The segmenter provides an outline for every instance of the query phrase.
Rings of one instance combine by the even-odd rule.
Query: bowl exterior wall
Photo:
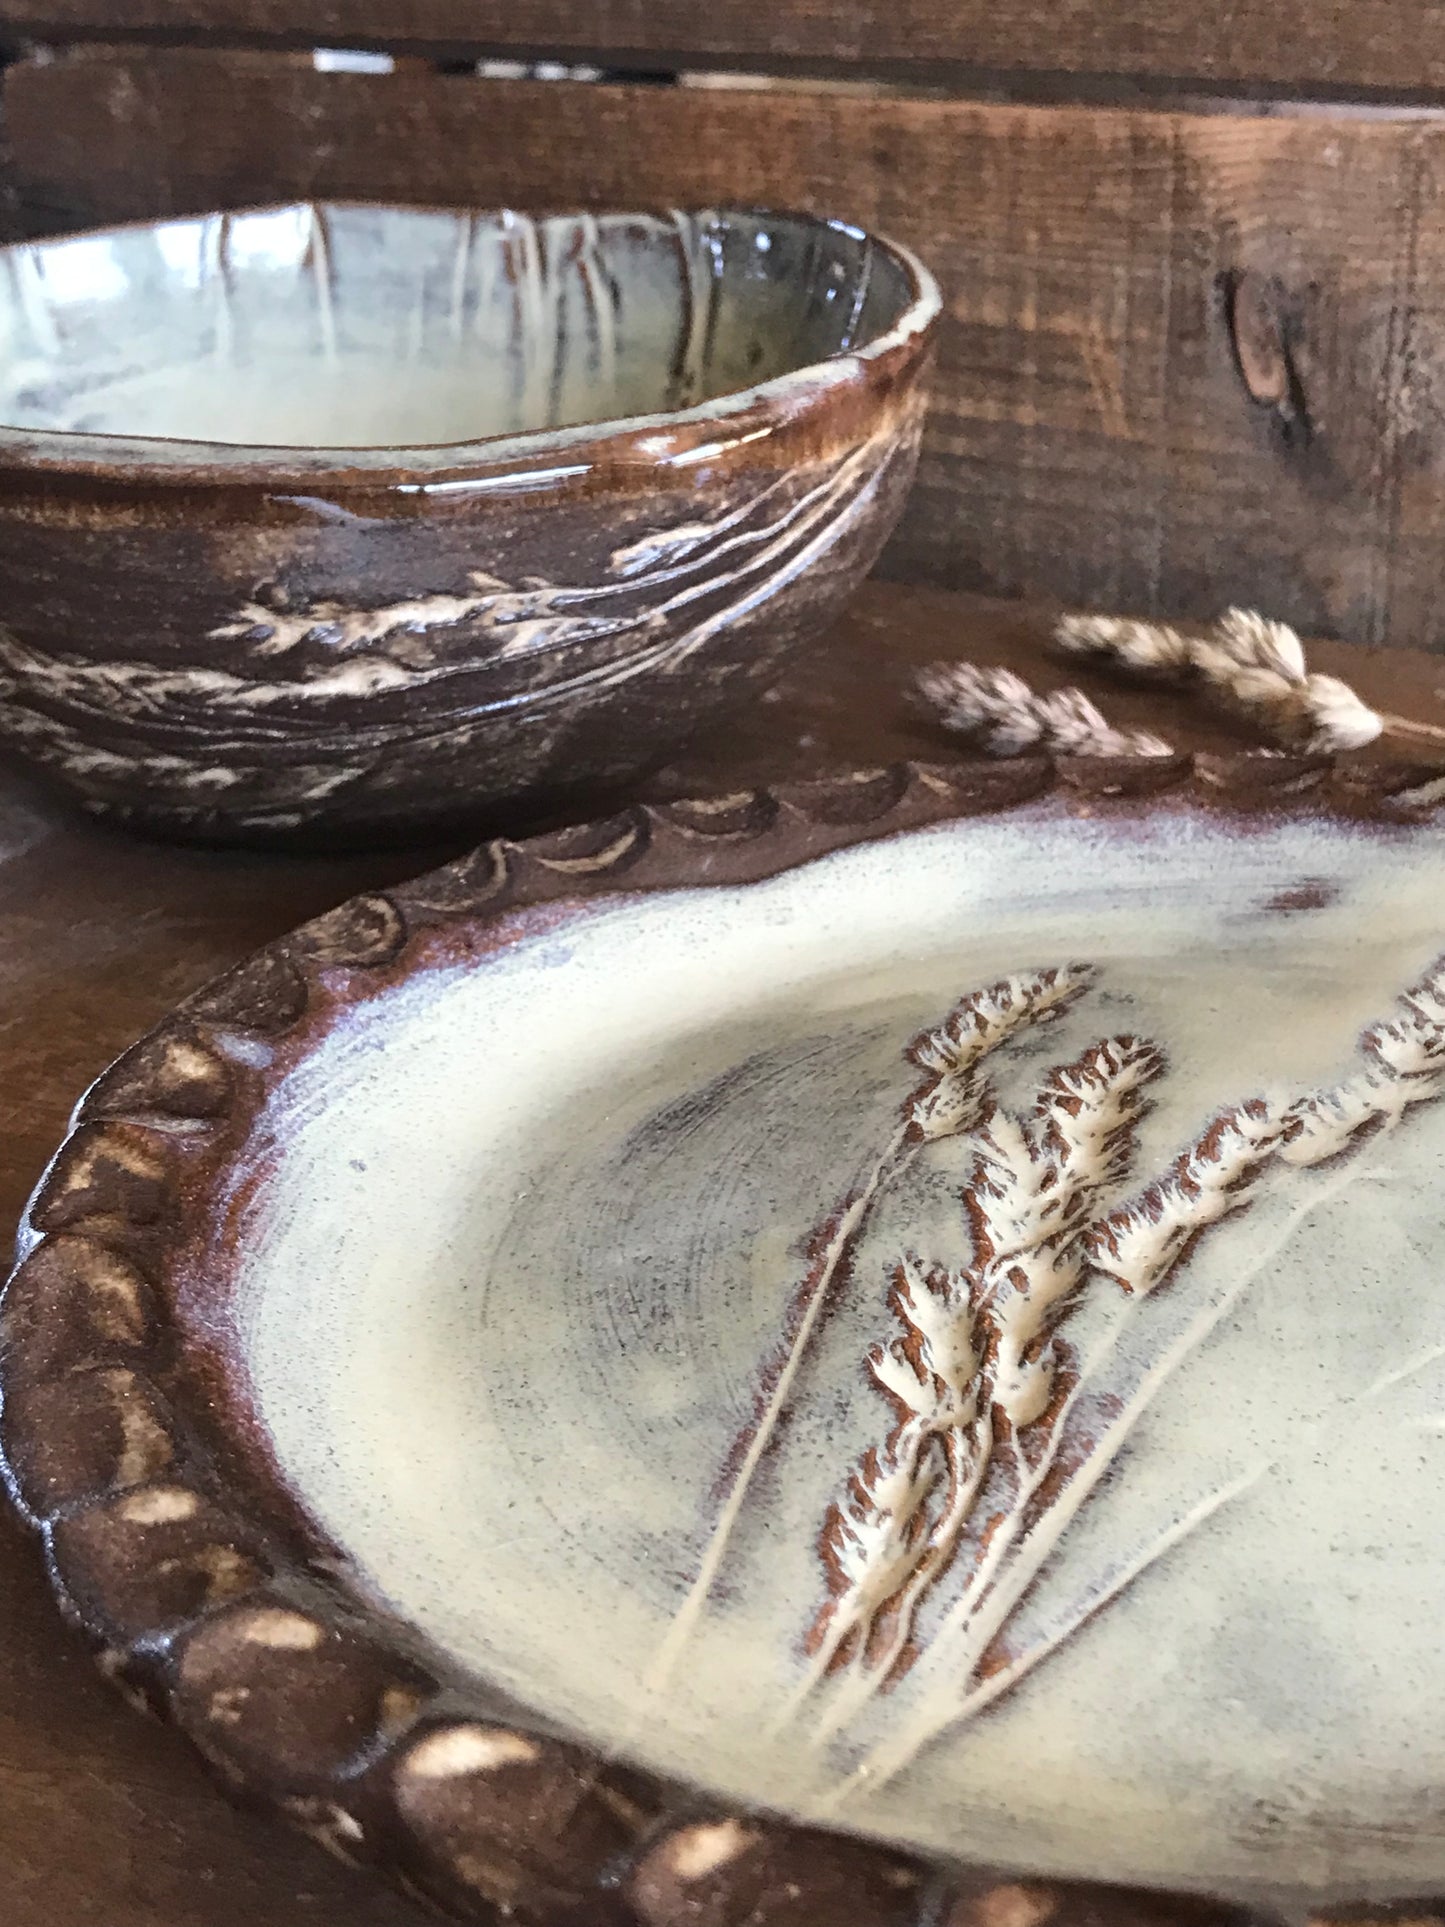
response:
[[[600,795],[654,764],[693,729],[765,687],[823,629],[874,562],[900,512],[917,463],[928,342],[921,338],[846,380],[823,383],[789,407],[719,421],[717,439],[634,433],[563,446],[523,467],[420,484],[352,478],[317,495],[272,485],[157,485],[145,476],[0,474],[0,743],[95,813],[191,838],[246,841],[363,840],[470,822]]]

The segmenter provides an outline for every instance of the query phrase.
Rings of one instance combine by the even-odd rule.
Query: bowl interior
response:
[[[1378,1101],[1385,1061],[1360,1040],[1371,1025],[1401,1025],[1397,1052],[1431,1015],[1400,1000],[1440,953],[1438,829],[1400,836],[1294,823],[1246,834],[1207,814],[1111,827],[1042,813],[904,836],[744,889],[607,900],[541,932],[523,926],[483,963],[437,964],[354,1008],[279,1084],[234,1177],[241,1212],[198,1263],[198,1278],[237,1252],[234,1353],[283,1475],[360,1574],[438,1645],[607,1751],[700,1783],[717,1793],[934,1851],[1096,1878],[1169,1884],[1431,1886],[1445,1871],[1438,1831],[1410,1824],[1445,1775],[1440,1657],[1445,1315],[1438,1291],[1445,1104],[1414,1101],[1393,1131],[1271,1154],[1252,1177],[1239,1106],[1266,1098],[1280,1112],[1328,1093],[1316,1116],[1333,1125]],[[1084,988],[1055,1021],[1022,1027],[987,1062],[983,1110],[956,1135],[889,1166],[884,1151],[925,1068],[903,1048],[959,1000],[1007,979],[1021,1009],[1041,968],[1068,965]],[[974,1458],[957,1464],[907,1416],[992,1373],[990,1438],[955,1401]],[[901,1627],[881,1602],[979,1476],[963,1526]],[[812,1327],[804,1317],[820,1266],[870,1172],[885,1174]],[[977,1313],[961,1352],[944,1338],[943,1309],[972,1277]],[[873,1625],[871,1660],[838,1643],[849,1604]],[[954,1269],[900,1297],[903,1254]],[[1134,1207],[1135,1241],[1070,1241]],[[1158,1274],[1172,1210],[1194,1228]],[[892,1475],[908,1457],[922,1481],[917,1510]],[[1027,1322],[1063,1275],[1057,1324]],[[1050,1200],[1075,1197],[1082,1216],[1067,1237]],[[1001,1250],[1016,1254],[989,1289],[976,1270]]]
[[[303,205],[131,227],[0,250],[0,424],[20,429],[292,447],[428,446],[693,408],[868,343],[898,322],[914,295],[905,261],[849,227],[804,217],[754,213],[529,217],[383,206]]]

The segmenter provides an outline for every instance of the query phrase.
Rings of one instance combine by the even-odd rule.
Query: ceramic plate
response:
[[[1092,768],[1084,790],[1038,766],[879,772],[815,789],[636,812],[530,845],[498,843],[411,887],[351,903],[223,979],[100,1080],[37,1196],[5,1310],[6,1443],[17,1494],[49,1536],[58,1588],[120,1681],[176,1718],[216,1766],[328,1840],[458,1911],[549,1921],[904,1927],[977,1902],[977,1867],[1290,1904],[1441,1890],[1445,1685],[1439,1637],[1445,1485],[1445,1309],[1437,1281],[1445,1136],[1445,830],[1401,777],[1336,778],[1286,759]]]

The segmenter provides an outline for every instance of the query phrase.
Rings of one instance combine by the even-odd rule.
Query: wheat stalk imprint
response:
[[[463,627],[469,647],[490,643],[489,659],[499,661],[616,637],[636,646],[667,631],[671,622],[683,626],[694,646],[773,586],[834,547],[847,527],[865,512],[879,485],[883,437],[875,437],[841,458],[822,463],[799,484],[796,475],[778,479],[711,519],[657,529],[612,551],[596,579],[557,584],[533,575],[512,583],[480,569],[469,572],[465,592],[428,591],[375,607],[354,607],[327,597],[291,607],[250,600],[209,633],[212,639],[248,641],[258,657],[287,657],[309,643],[342,658],[366,657],[415,673],[446,659],[438,647],[448,633]]]
[[[1357,1071],[1339,1086],[1280,1103],[1254,1098],[1216,1116],[1166,1170],[1129,1192],[1140,1123],[1167,1061],[1157,1044],[1128,1034],[1104,1039],[1049,1073],[1022,1115],[1003,1108],[986,1073],[989,1060],[1024,1029],[1055,1016],[1087,991],[1092,973],[1078,966],[1024,974],[965,998],[939,1028],[913,1041],[907,1056],[927,1074],[907,1107],[920,1147],[941,1136],[972,1135],[976,1156],[961,1199],[972,1235],[972,1263],[955,1270],[903,1252],[893,1266],[887,1304],[892,1330],[866,1353],[866,1371],[891,1412],[890,1428],[854,1462],[819,1534],[827,1597],[808,1635],[813,1660],[798,1698],[833,1680],[818,1738],[834,1735],[872,1695],[896,1683],[919,1656],[918,1611],[931,1592],[948,1595],[925,1650],[930,1670],[945,1669],[951,1710],[931,1719],[927,1736],[987,1705],[1057,1647],[1144,1568],[1145,1560],[1030,1649],[1009,1651],[1007,1626],[1070,1522],[1120,1452],[1129,1426],[1071,1427],[1088,1374],[1063,1335],[1068,1315],[1090,1291],[1123,1293],[1127,1316],[1138,1316],[1212,1226],[1249,1205],[1274,1172],[1347,1157],[1373,1132],[1393,1127],[1411,1106],[1445,1094],[1445,956],[1359,1042]],[[1222,1497],[1169,1530],[1154,1557],[1218,1507]],[[1150,1370],[1151,1398],[1175,1361],[1163,1358]]]

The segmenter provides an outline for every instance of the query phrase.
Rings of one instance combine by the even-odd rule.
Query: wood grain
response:
[[[1045,593],[1080,606],[1212,615],[1227,601],[1249,601],[1314,632],[1445,649],[1445,231],[1432,212],[1445,168],[1445,124],[1432,117],[1369,121],[1335,113],[1286,118],[971,103],[899,96],[491,81],[420,74],[319,74],[300,55],[92,51],[10,70],[4,98],[22,220],[29,230],[317,193],[543,207],[754,200],[844,214],[915,246],[940,276],[948,300],[933,414],[919,486],[887,564],[893,574],[992,594]]]
[[[303,8],[280,0],[2,0],[0,32],[45,41],[135,35],[239,44],[376,46],[448,52],[542,53],[623,66],[729,65],[757,71],[803,65],[824,71],[913,72],[948,69],[1000,74],[1127,77],[1148,82],[1300,94],[1397,92],[1417,97],[1445,89],[1445,7],[1434,0],[1351,6],[1340,0],[1288,0],[1229,10],[1178,7],[1167,0],[848,0],[710,0],[605,0],[583,7],[570,0],[379,0],[363,9],[352,0],[313,0]]]

